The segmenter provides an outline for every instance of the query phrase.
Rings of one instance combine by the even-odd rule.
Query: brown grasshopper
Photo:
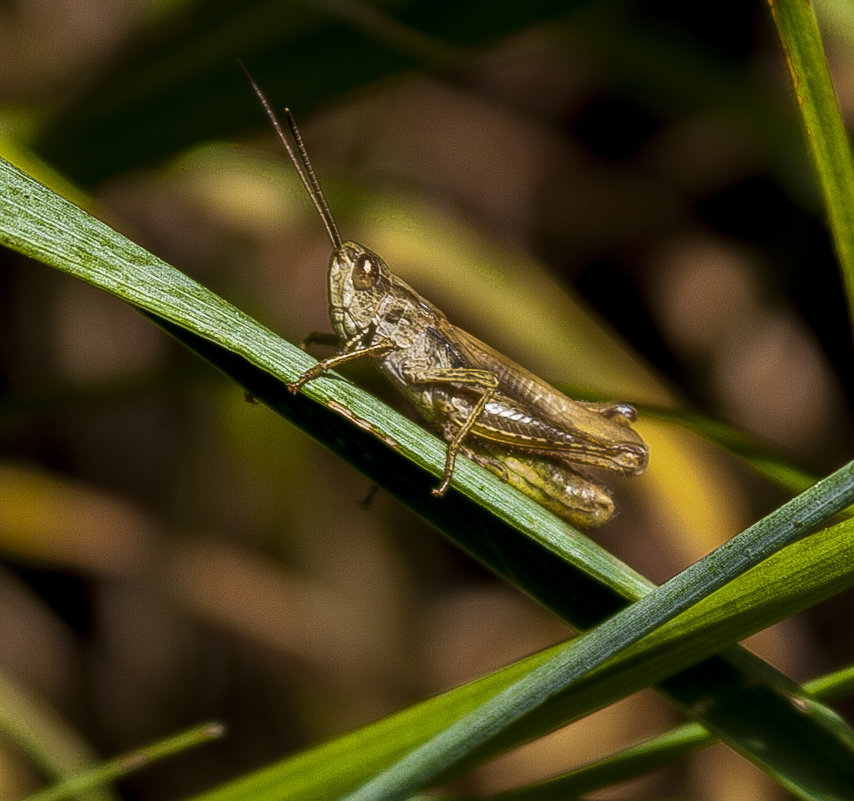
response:
[[[376,253],[355,242],[342,240],[289,109],[285,113],[293,147],[262,92],[247,71],[250,82],[284,146],[324,224],[333,247],[328,274],[330,317],[341,352],[316,364],[287,386],[293,392],[332,368],[363,357],[371,357],[420,414],[449,443],[442,479],[432,494],[442,497],[451,483],[457,454],[463,454],[571,523],[584,527],[600,526],[615,512],[610,493],[576,470],[576,465],[587,465],[621,474],[640,474],[647,466],[648,448],[630,425],[637,417],[634,407],[624,403],[587,403],[573,400],[449,321],[444,314],[393,273]],[[330,342],[331,335],[314,335],[309,340]]]

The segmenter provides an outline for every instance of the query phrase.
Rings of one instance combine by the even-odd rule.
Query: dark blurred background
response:
[[[131,0],[21,0],[0,5],[0,153],[296,343],[310,331],[327,329],[325,282],[329,245],[239,68],[242,57],[277,108],[293,108],[344,237],[364,242],[457,322],[555,383],[649,406],[694,410],[731,422],[818,475],[851,456],[852,353],[842,289],[776,34],[765,3],[730,0],[703,5],[651,0],[600,2],[320,2],[144,3]],[[382,491],[360,510],[370,484],[117,300],[3,250],[0,287],[0,674],[51,706],[101,759],[212,718],[228,725],[228,737],[128,778],[120,786],[126,799],[178,799],[477,676],[569,636],[569,629],[517,591],[499,582]],[[663,581],[788,497],[723,449],[648,415],[639,428],[651,444],[652,464],[644,478],[614,482],[621,512],[595,538],[652,580]],[[547,776],[664,729],[679,716],[653,693],[643,693],[461,778],[454,787],[485,792]],[[799,680],[850,660],[850,597],[840,597],[752,638],[749,646]],[[774,785],[728,749],[717,746],[625,792],[745,799],[782,797]],[[816,3],[843,117],[854,116],[854,11],[843,1]],[[0,749],[0,798],[19,798],[45,780],[9,742]],[[353,379],[397,404],[378,375],[355,367]]]

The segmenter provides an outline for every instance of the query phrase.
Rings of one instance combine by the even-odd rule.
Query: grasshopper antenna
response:
[[[293,143],[293,147],[266,97],[243,62],[238,59],[238,64],[245,73],[253,90],[258,98],[298,174],[300,179],[322,220],[335,250],[339,250],[342,245],[342,240],[321,187],[312,166],[294,118],[289,109],[285,109],[286,120]]]

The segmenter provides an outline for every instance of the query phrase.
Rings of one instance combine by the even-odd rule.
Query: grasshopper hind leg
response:
[[[574,526],[586,529],[596,528],[608,521],[614,515],[615,505],[609,492],[562,461],[545,459],[541,456],[532,456],[521,452],[488,446],[478,443],[476,450],[464,449],[463,454]]]

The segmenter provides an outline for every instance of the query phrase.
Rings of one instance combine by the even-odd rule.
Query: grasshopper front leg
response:
[[[452,479],[456,458],[466,437],[498,387],[498,379],[496,375],[488,371],[469,368],[442,368],[409,375],[414,384],[452,384],[469,386],[482,391],[468,416],[449,441],[445,464],[440,485],[431,491],[435,496],[440,497],[446,493]],[[322,375],[326,372],[348,362],[367,357],[378,358],[397,348],[391,340],[383,340],[380,342],[366,347],[348,347],[349,343],[343,352],[322,360],[307,370],[294,381],[287,384],[289,391],[295,395],[302,386]]]
[[[498,386],[498,378],[492,372],[469,368],[446,368],[430,370],[411,376],[412,382],[418,384],[460,384],[483,390],[467,418],[449,441],[446,460],[440,485],[432,490],[434,496],[441,497],[446,493],[452,479],[457,455],[465,438],[493,395]],[[383,340],[370,346],[354,347],[354,343],[347,343],[343,352],[322,360],[307,370],[294,381],[287,384],[289,391],[295,395],[302,386],[340,365],[366,357],[378,358],[398,348],[392,340]],[[317,342],[320,338],[315,335],[311,340]],[[323,342],[329,341],[323,336]]]
[[[384,340],[371,346],[346,349],[341,353],[322,360],[307,370],[294,381],[287,384],[287,387],[292,394],[296,394],[302,386],[322,375],[326,372],[348,362],[365,357],[376,357],[384,355],[397,346],[389,340]]]

